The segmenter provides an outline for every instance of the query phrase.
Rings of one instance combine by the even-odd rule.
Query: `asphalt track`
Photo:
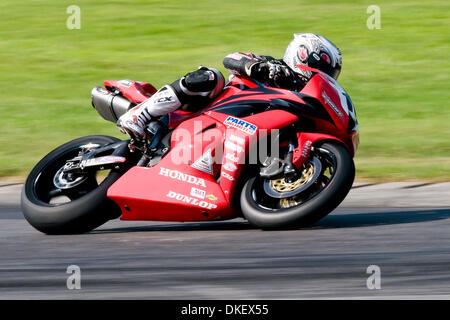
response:
[[[328,216],[309,228],[287,231],[263,231],[253,228],[242,219],[209,223],[164,223],[111,221],[89,234],[64,236],[47,236],[36,231],[23,218],[18,204],[21,185],[0,185],[0,299],[382,299],[450,299],[450,183],[428,184],[411,182],[374,185],[356,184],[343,204]],[[81,290],[67,290],[66,281],[69,276],[66,272],[68,265],[78,265],[81,270]],[[368,290],[366,283],[368,265],[378,265],[381,271],[381,289]]]

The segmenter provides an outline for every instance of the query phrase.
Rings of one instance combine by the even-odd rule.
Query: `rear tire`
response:
[[[317,194],[314,194],[299,204],[289,208],[271,208],[266,205],[263,205],[256,199],[255,192],[263,193],[261,186],[262,180],[258,177],[253,177],[248,180],[243,188],[240,201],[241,205],[241,209],[245,218],[252,224],[263,229],[275,229],[307,226],[319,220],[328,214],[340,204],[349,192],[353,183],[355,174],[355,170],[353,161],[346,148],[339,144],[327,142],[315,147],[329,152],[334,155],[335,165],[333,174],[329,180],[322,189],[318,188]],[[266,193],[264,196],[271,198]],[[273,197],[271,200],[276,201]]]
[[[111,170],[105,179],[98,185],[90,178],[79,186],[77,192],[84,188],[81,194],[70,201],[62,204],[53,204],[44,196],[45,188],[52,188],[52,176],[57,168],[79,150],[80,146],[90,143],[100,144],[102,146],[120,141],[114,137],[95,135],[73,140],[57,148],[41,160],[32,170],[26,180],[21,195],[21,207],[25,218],[36,229],[47,234],[65,234],[84,233],[92,230],[109,220],[119,217],[121,213],[120,208],[111,200],[106,197],[107,189],[124,173]]]

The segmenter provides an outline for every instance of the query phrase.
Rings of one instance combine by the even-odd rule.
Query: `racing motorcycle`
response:
[[[342,202],[351,188],[355,173],[353,158],[359,144],[358,125],[354,107],[348,94],[334,79],[316,69],[298,66],[313,72],[312,78],[300,92],[270,87],[247,78],[233,76],[217,98],[201,110],[189,109],[175,111],[148,124],[145,139],[130,138],[123,141],[110,136],[95,135],[79,138],[66,143],[49,153],[32,170],[26,180],[21,197],[21,207],[26,220],[38,230],[47,234],[83,233],[94,229],[111,219],[165,221],[215,221],[243,217],[251,224],[262,229],[280,229],[307,226],[326,216]],[[104,87],[95,87],[92,91],[92,105],[104,119],[114,122],[127,111],[149,98],[157,91],[150,83],[128,80],[104,81]]]

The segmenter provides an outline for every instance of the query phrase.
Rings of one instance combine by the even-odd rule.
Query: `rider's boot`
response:
[[[181,103],[173,88],[169,85],[165,85],[152,96],[140,104],[131,109],[120,117],[117,122],[117,125],[122,132],[130,134],[137,139],[141,140],[145,138],[145,126],[154,118],[156,118],[169,112],[175,110],[181,106]]]
[[[145,127],[152,119],[160,117],[181,107],[191,108],[192,110],[193,105],[198,105],[199,109],[213,99],[223,90],[224,84],[224,78],[220,71],[212,68],[201,67],[197,70],[190,73],[169,85],[164,86],[148,99],[130,110],[118,119],[117,124],[121,131],[125,133],[129,133],[139,140],[145,139]]]

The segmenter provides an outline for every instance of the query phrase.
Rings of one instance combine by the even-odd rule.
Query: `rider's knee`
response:
[[[201,67],[197,70],[189,73],[180,79],[175,81],[171,85],[182,104],[187,104],[195,102],[198,100],[212,99],[219,95],[223,91],[225,80],[221,72],[216,69],[212,68]]]

